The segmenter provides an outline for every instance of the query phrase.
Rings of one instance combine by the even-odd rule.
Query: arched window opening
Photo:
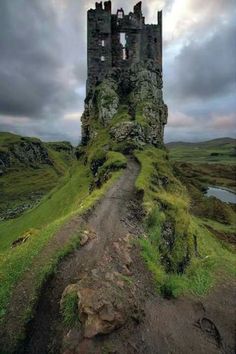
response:
[[[101,56],[101,61],[104,62],[105,61],[105,57],[103,56]]]

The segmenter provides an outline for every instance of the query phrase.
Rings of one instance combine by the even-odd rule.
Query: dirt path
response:
[[[160,298],[157,294],[150,274],[147,270],[140,256],[140,251],[136,240],[142,232],[142,220],[143,214],[140,208],[141,202],[136,194],[134,184],[139,171],[139,166],[135,161],[130,160],[127,168],[122,176],[107,193],[84,222],[86,230],[84,242],[84,246],[62,261],[55,275],[45,286],[39,299],[35,317],[28,327],[28,334],[27,339],[20,353],[44,354],[48,353],[55,354],[103,354],[107,353],[128,354],[163,354],[168,353],[187,354],[191,353],[204,354],[235,353],[235,321],[236,293],[231,289],[236,289],[236,284],[230,283],[224,284],[215,289],[210,295],[203,299],[199,299],[183,297],[177,300],[167,300]],[[80,297],[80,312],[81,328],[66,328],[63,323],[60,311],[60,303],[64,290],[76,289]],[[72,226],[75,230],[79,227],[78,219]]]
[[[97,206],[90,216],[84,221],[91,237],[88,243],[83,247],[65,259],[61,264],[54,278],[48,282],[42,292],[36,311],[36,315],[29,327],[28,334],[28,338],[22,350],[23,353],[59,353],[61,348],[64,331],[59,305],[64,290],[69,284],[84,281],[95,284],[104,282],[104,277],[111,275],[115,272],[114,268],[120,269],[121,273],[128,274],[129,270],[124,265],[124,260],[120,260],[124,254],[118,254],[116,258],[117,249],[114,249],[114,243],[118,240],[117,244],[129,235],[129,232],[136,234],[140,232],[137,228],[137,209],[133,212],[135,200],[135,190],[134,183],[139,171],[139,166],[135,161],[130,160],[127,168],[122,176],[113,186]],[[81,342],[80,334],[78,340]],[[113,254],[112,262],[110,257]],[[130,243],[127,239],[126,244]]]

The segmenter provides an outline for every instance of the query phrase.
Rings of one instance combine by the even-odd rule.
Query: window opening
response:
[[[123,19],[124,16],[123,11],[119,10],[121,11],[118,11],[118,15],[117,13],[118,19]]]
[[[104,62],[105,61],[105,57],[103,56],[101,56],[101,61]]]
[[[127,60],[127,48],[126,50],[127,40],[126,33],[120,33],[120,43],[122,47],[122,58],[123,60]]]
[[[122,57],[123,60],[127,60],[127,57],[126,48],[123,48]]]
[[[101,43],[102,47],[105,47],[105,40],[101,40]]]
[[[126,41],[127,43],[126,38],[126,33],[120,33],[120,42],[123,48],[124,47],[126,46]]]

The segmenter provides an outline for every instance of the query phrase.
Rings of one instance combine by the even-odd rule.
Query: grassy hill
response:
[[[63,245],[55,243],[55,252],[42,259],[43,267],[32,267],[34,260],[41,255],[48,243],[52,241],[57,231],[65,225],[75,214],[80,215],[87,211],[104,193],[113,179],[103,185],[100,189],[90,190],[93,177],[89,166],[85,166],[83,161],[78,161],[75,157],[71,145],[65,142],[59,143],[44,143],[37,139],[26,138],[6,133],[0,133],[2,160],[8,153],[10,162],[4,168],[4,172],[0,177],[2,199],[0,204],[3,210],[28,200],[30,193],[39,192],[44,194],[38,203],[33,205],[27,210],[14,218],[0,220],[0,280],[1,284],[0,293],[0,322],[4,317],[9,300],[15,285],[27,270],[31,269],[34,275],[34,282],[32,286],[32,303],[27,304],[27,310],[24,316],[26,323],[29,318],[34,302],[37,298],[37,293],[45,279],[54,269],[57,263],[65,254],[73,249],[79,243],[79,230],[75,236],[69,233]],[[40,146],[41,162],[39,156],[34,160],[34,153],[23,159],[19,154],[14,154],[17,146],[23,143],[31,153],[31,144],[35,143]],[[110,160],[112,164],[117,163],[112,155]],[[114,179],[119,176],[119,172],[113,174]],[[109,168],[109,158],[106,163],[106,167]]]
[[[39,202],[42,197],[58,184],[59,179],[65,175],[68,169],[72,164],[75,158],[71,144],[66,142],[58,143],[44,143],[35,138],[22,137],[14,134],[1,132],[0,137],[0,218],[5,219],[10,219],[19,215]]]
[[[173,142],[166,144],[166,145],[170,152],[170,156],[171,160],[178,161],[182,161],[194,163],[209,163],[216,164],[214,163],[225,164],[236,164],[236,139],[228,138],[220,138],[212,140],[197,143],[177,142]]]
[[[6,133],[0,133],[0,158],[2,162],[0,181],[2,198],[1,202],[2,208],[14,207],[29,199],[30,194],[40,192],[42,196],[39,202],[14,219],[0,221],[0,322],[5,320],[9,303],[14,287],[18,284],[29,268],[32,274],[31,297],[22,319],[22,324],[26,323],[32,315],[32,309],[36,301],[41,287],[45,280],[56,268],[61,258],[79,244],[79,231],[75,234],[68,234],[63,246],[55,242],[56,234],[75,216],[82,215],[96,203],[120,174],[120,169],[125,167],[127,161],[125,155],[127,145],[123,143],[115,145],[106,129],[98,127],[95,141],[86,147],[79,147],[76,152],[78,160],[74,157],[74,151],[68,143],[44,143],[37,139],[26,138]],[[139,149],[135,146],[132,151],[142,167],[135,185],[139,196],[143,196],[140,202],[146,216],[143,221],[146,235],[140,235],[139,241],[142,255],[154,278],[157,290],[163,295],[176,297],[185,293],[203,295],[211,288],[218,278],[218,270],[224,268],[224,275],[231,276],[235,275],[235,253],[233,248],[225,242],[226,236],[231,240],[235,227],[234,223],[235,209],[220,202],[210,201],[203,195],[203,186],[210,182],[207,167],[203,170],[203,165],[187,163],[179,150],[179,161],[174,161],[173,154],[174,148],[170,150],[171,164],[167,151],[147,145]],[[216,166],[222,166],[215,176],[226,180],[226,175],[222,174],[222,169],[233,182],[233,175],[229,174],[233,165],[218,165],[211,163],[214,173]],[[214,143],[214,151],[230,150],[228,141],[220,147]],[[23,330],[19,329],[19,333],[14,334],[13,342],[18,341],[18,336],[23,335]],[[55,249],[46,257],[48,247],[53,244]],[[191,156],[191,148],[176,147],[185,151]],[[38,267],[34,259],[40,259],[43,266]],[[211,144],[204,144],[209,154]]]

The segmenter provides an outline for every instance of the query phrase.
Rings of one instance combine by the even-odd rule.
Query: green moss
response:
[[[90,164],[94,161],[102,159],[105,159],[107,151],[109,150],[110,142],[110,137],[108,132],[107,129],[103,128],[98,128],[95,130],[96,134],[96,135],[94,139],[92,139],[88,146],[86,150],[86,155],[88,163]]]
[[[114,101],[118,100],[117,94],[116,91],[116,85],[113,81],[109,80],[103,80],[103,82],[99,85],[97,86],[95,90],[95,94],[97,99],[97,104],[99,108],[101,101],[103,106],[108,106],[114,103]]]
[[[109,170],[110,171],[118,170],[126,167],[127,165],[127,160],[125,156],[119,152],[109,151],[106,155],[106,160],[105,162],[99,170],[99,174],[103,174],[107,171]]]

